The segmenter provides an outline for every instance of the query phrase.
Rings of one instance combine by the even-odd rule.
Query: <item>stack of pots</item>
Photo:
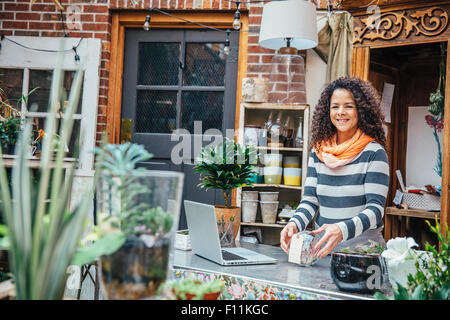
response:
[[[247,191],[242,191],[242,222],[246,222],[253,223],[256,221],[256,217],[258,205],[258,202],[260,203],[262,220],[263,223],[272,224],[276,222],[277,215],[278,211],[278,205],[279,203],[278,198],[279,192],[269,192]],[[262,201],[258,201],[258,192],[260,195]]]
[[[264,183],[269,184],[281,184],[282,176],[282,163],[283,155],[278,153],[273,153],[269,154],[265,154],[264,157]]]
[[[301,175],[300,160],[298,156],[290,156],[284,158],[284,165],[283,171],[284,183],[285,185],[296,186],[300,186],[301,184]]]

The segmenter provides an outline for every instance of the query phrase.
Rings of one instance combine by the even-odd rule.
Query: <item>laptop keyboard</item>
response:
[[[247,260],[247,259],[243,257],[229,252],[224,250],[222,250],[222,256],[224,260],[229,260],[227,261],[236,260]]]

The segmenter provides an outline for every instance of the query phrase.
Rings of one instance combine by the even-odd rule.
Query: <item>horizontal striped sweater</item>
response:
[[[374,141],[367,145],[363,151],[351,162],[343,166],[335,168],[328,168],[323,162],[319,160],[313,148],[310,154],[308,165],[307,177],[304,186],[304,195],[294,215],[290,220],[295,222],[299,231],[303,231],[313,218],[316,211],[319,210],[316,222],[319,226],[336,223],[342,231],[343,241],[357,237],[365,231],[383,226],[384,210],[389,181],[389,166],[386,152],[381,145]]]

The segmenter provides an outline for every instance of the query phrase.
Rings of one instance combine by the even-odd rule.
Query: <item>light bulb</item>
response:
[[[233,25],[232,23],[233,29],[238,30],[240,29],[240,24],[241,26],[240,19],[240,13],[238,9],[235,13],[234,18]]]
[[[149,31],[150,27],[150,15],[147,15],[143,27],[145,31]]]
[[[224,54],[228,55],[230,52],[230,46],[229,45],[225,45],[224,49],[223,50]]]

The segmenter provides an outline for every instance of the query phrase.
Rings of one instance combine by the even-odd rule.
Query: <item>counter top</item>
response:
[[[290,288],[315,294],[326,295],[333,298],[342,299],[374,299],[372,294],[349,293],[339,290],[334,283],[330,274],[330,265],[331,257],[328,256],[318,261],[313,266],[301,266],[288,262],[288,256],[278,247],[260,244],[254,244],[243,242],[237,242],[235,246],[246,248],[277,259],[277,264],[230,266],[222,266],[216,263],[196,255],[191,251],[174,250],[173,259],[173,267],[183,269],[224,275],[262,282],[285,288]]]

